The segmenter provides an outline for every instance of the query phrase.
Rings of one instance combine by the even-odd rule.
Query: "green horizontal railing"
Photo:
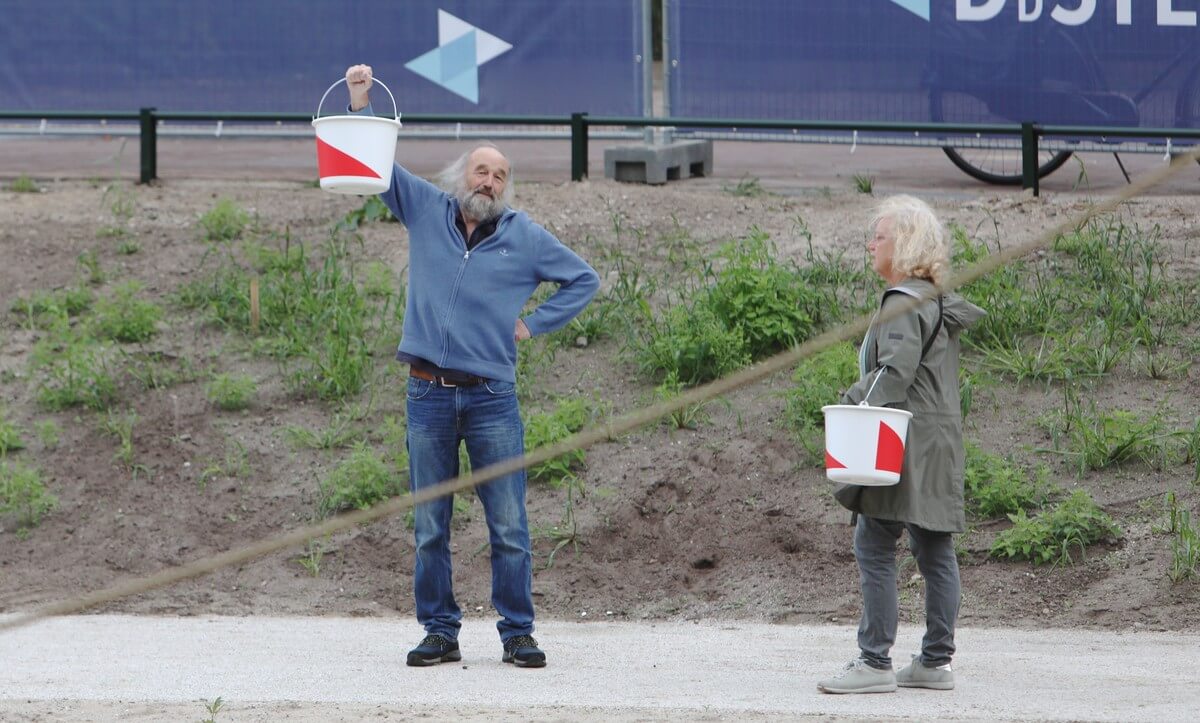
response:
[[[670,118],[591,116],[586,113],[574,113],[569,116],[553,115],[478,115],[412,114],[400,116],[403,121],[414,124],[450,124],[536,126],[567,126],[571,130],[571,180],[578,181],[588,176],[588,134],[591,127],[667,127],[697,129],[852,131],[863,133],[901,133],[1021,137],[1023,187],[1039,192],[1037,168],[1038,145],[1040,137],[1155,138],[1200,139],[1200,129],[1183,129],[1042,125],[1031,122],[1016,124],[978,124],[773,120],[728,118]],[[303,113],[236,112],[175,112],[142,107],[139,111],[0,111],[0,119],[33,120],[91,120],[138,121],[140,128],[140,182],[147,183],[157,178],[157,127],[159,121],[298,122],[310,122],[313,116]]]

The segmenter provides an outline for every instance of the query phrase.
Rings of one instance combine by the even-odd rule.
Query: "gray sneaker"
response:
[[[824,693],[845,694],[894,692],[897,688],[897,677],[892,669],[878,669],[871,666],[861,658],[849,662],[838,676],[819,681],[817,685],[818,689]]]
[[[914,688],[923,688],[941,690],[950,690],[955,687],[954,676],[950,663],[934,667],[927,667],[921,663],[918,656],[914,655],[911,662],[896,673],[896,684],[901,687]]]

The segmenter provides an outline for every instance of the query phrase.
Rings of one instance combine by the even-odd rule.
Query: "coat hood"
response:
[[[955,293],[945,293],[943,307],[943,322],[951,332],[959,332],[972,326],[988,312]],[[934,298],[937,292],[937,287],[926,279],[910,278],[898,285],[914,291],[926,298]]]

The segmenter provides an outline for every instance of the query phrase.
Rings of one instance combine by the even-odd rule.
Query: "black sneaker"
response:
[[[536,640],[531,635],[518,635],[504,642],[504,652],[502,658],[502,662],[514,664],[519,667],[539,668],[546,666],[546,657],[543,651],[539,648]]]
[[[410,651],[407,656],[407,666],[429,666],[444,662],[461,661],[461,655],[457,641],[448,639],[441,635],[432,634],[425,637],[418,646]]]

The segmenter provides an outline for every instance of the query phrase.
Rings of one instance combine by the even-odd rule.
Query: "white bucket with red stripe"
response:
[[[880,486],[893,485],[899,482],[903,461],[907,429],[913,413],[904,410],[863,405],[829,405],[822,408],[825,418],[825,445],[826,475],[831,481],[868,486]]]
[[[400,121],[400,116],[391,92],[382,82],[375,80],[392,98],[395,118],[355,115],[339,115],[320,117],[321,108],[330,91],[346,79],[342,78],[329,87],[322,97],[312,124],[316,132],[317,158],[321,188],[332,193],[365,195],[382,193],[390,187]]]

